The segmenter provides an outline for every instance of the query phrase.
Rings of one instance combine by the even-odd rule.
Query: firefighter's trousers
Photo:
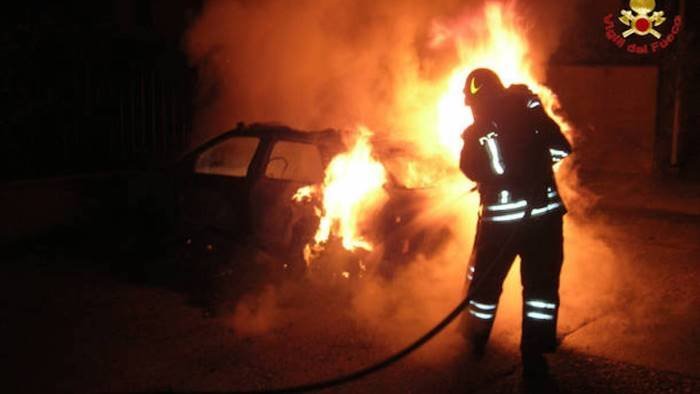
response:
[[[523,306],[521,348],[522,352],[540,353],[551,352],[556,349],[556,328],[559,304],[558,287],[563,258],[562,213],[552,213],[538,218],[528,218],[514,222],[503,223],[480,220],[478,224],[475,242],[467,272],[467,293],[469,304],[462,318],[461,327],[463,333],[475,349],[483,349],[487,341],[493,325],[504,280],[516,256],[521,258],[520,274],[523,287]]]

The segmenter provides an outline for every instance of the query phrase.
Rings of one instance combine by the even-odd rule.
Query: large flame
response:
[[[371,145],[369,141],[371,133],[366,127],[359,126],[357,139],[349,151],[335,156],[327,167],[322,190],[322,208],[316,210],[321,220],[312,242],[305,247],[304,256],[307,264],[322,251],[331,236],[339,238],[344,248],[350,252],[359,249],[370,251],[374,248],[372,243],[366,239],[362,226],[367,224],[366,220],[376,208],[380,207],[388,199],[383,187],[388,180],[383,165],[373,158]],[[293,198],[298,201],[308,198],[314,190],[313,186],[307,186],[299,189]]]
[[[438,113],[437,128],[439,139],[453,160],[458,160],[462,145],[461,132],[473,122],[473,117],[470,109],[464,105],[463,89],[466,78],[471,70],[483,67],[492,69],[498,74],[505,86],[512,84],[527,84],[534,93],[539,95],[547,111],[566,132],[570,127],[555,111],[558,105],[557,99],[553,92],[538,81],[534,76],[533,64],[529,61],[530,47],[524,39],[524,33],[517,28],[514,10],[497,3],[486,4],[483,20],[476,21],[472,18],[466,17],[459,21],[451,28],[436,23],[433,27],[433,39],[431,43],[435,46],[443,45],[451,38],[457,46],[460,56],[460,64],[454,68],[447,79],[447,89],[437,102]],[[486,38],[475,43],[469,36],[464,34],[466,27],[476,25],[484,28],[487,32]]]
[[[463,143],[460,135],[473,121],[471,110],[464,103],[463,87],[468,73],[475,68],[486,67],[495,71],[506,86],[513,84],[525,84],[540,97],[546,110],[566,132],[570,128],[556,112],[558,104],[555,94],[535,78],[534,66],[530,60],[530,48],[516,22],[514,9],[497,3],[490,3],[485,6],[483,15],[467,15],[454,21],[433,24],[429,44],[435,48],[452,44],[457,50],[458,60],[455,66],[436,82],[408,78],[404,84],[397,87],[398,97],[420,96],[422,100],[429,99],[417,112],[415,105],[399,103],[405,114],[420,130],[410,140],[429,154],[431,160],[395,159],[400,164],[385,163],[405,186],[424,186],[442,180],[434,198],[441,200],[432,205],[452,205],[472,187],[460,173],[457,165]],[[322,194],[323,207],[317,212],[322,220],[313,240],[306,248],[305,255],[308,262],[321,252],[331,235],[340,238],[345,249],[352,251],[357,249],[372,250],[372,243],[364,238],[361,226],[366,225],[367,213],[377,209],[387,199],[382,187],[387,181],[384,167],[372,157],[368,130],[361,129],[356,143],[349,151],[334,158],[327,169],[325,182],[319,190],[309,187],[300,189],[295,199],[307,198],[313,191]],[[473,198],[469,204],[477,204]],[[465,209],[462,205],[454,208]]]

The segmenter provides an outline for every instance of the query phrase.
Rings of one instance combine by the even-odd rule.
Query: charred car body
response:
[[[320,222],[315,205],[295,203],[292,197],[300,187],[323,183],[325,170],[334,156],[347,150],[342,132],[335,130],[305,132],[274,124],[255,124],[247,126],[240,124],[236,129],[226,132],[195,149],[183,157],[175,168],[179,231],[189,241],[194,238],[215,238],[223,242],[233,241],[255,246],[278,259],[285,267],[297,272],[304,271],[303,248],[310,242]],[[391,267],[409,261],[419,253],[432,254],[446,237],[446,229],[421,228],[413,221],[425,208],[426,196],[423,190],[403,187],[390,175],[385,188],[390,198],[377,217],[372,241],[381,245],[381,268],[385,273],[391,271]],[[212,248],[212,242],[199,242]]]

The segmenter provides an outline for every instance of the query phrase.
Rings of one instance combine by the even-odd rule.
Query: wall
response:
[[[563,108],[579,132],[575,133],[577,153],[576,158],[583,170],[644,175],[650,175],[654,168],[654,147],[656,123],[658,69],[654,66],[555,66],[549,72],[548,83],[559,96]]]

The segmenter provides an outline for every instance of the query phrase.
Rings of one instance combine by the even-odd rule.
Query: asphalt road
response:
[[[454,268],[435,271],[436,262],[422,262],[427,268],[417,270],[403,282],[410,285],[341,280],[277,280],[272,284],[261,272],[268,272],[275,263],[250,250],[244,258],[250,265],[229,261],[222,265],[215,257],[200,257],[198,272],[209,272],[195,279],[187,275],[173,279],[167,262],[154,263],[147,274],[126,273],[114,267],[137,265],[142,262],[116,261],[109,249],[99,253],[81,253],[81,246],[57,249],[56,244],[36,244],[5,259],[0,277],[1,333],[5,343],[0,347],[3,392],[233,391],[282,387],[332,377],[365,366],[386,356],[424,332],[459,301],[461,278]],[[700,393],[700,299],[696,289],[700,272],[700,215],[654,209],[596,209],[583,220],[567,219],[566,262],[562,277],[561,350],[549,358],[553,377],[546,387],[530,387],[522,379],[517,348],[519,320],[517,276],[509,276],[487,358],[479,362],[469,360],[453,327],[404,360],[379,373],[328,392],[465,393],[559,392],[567,393]],[[268,271],[243,267],[268,265]],[[461,267],[461,261],[448,264],[451,267]]]

